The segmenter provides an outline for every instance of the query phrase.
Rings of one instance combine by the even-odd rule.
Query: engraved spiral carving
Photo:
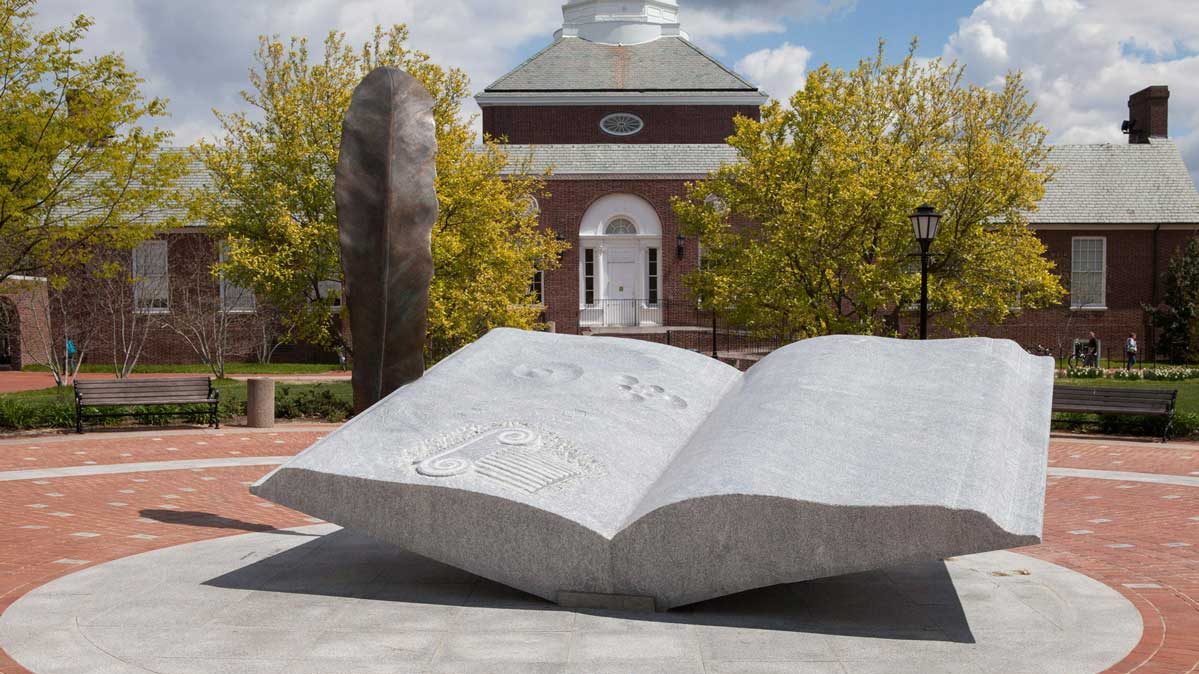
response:
[[[535,493],[547,487],[569,479],[579,474],[576,466],[540,451],[541,437],[537,431],[523,427],[503,427],[480,434],[415,464],[417,473],[429,478],[444,478],[466,474],[471,472],[509,487],[530,493]]]
[[[523,428],[512,428],[501,431],[497,434],[497,440],[502,444],[510,446],[523,446],[533,444],[538,438],[538,434],[529,429]]]
[[[473,466],[474,462],[463,456],[458,456],[442,454],[420,462],[417,466],[417,472],[428,477],[448,477],[465,473]]]

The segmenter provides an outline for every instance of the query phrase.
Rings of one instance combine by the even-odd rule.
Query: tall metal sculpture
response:
[[[396,68],[379,68],[370,73],[355,90],[344,122],[335,186],[341,252],[353,348],[353,384],[355,409],[361,412],[400,387],[423,376],[429,287],[433,274],[431,232],[439,210],[434,184],[436,143],[432,96],[415,78]]]

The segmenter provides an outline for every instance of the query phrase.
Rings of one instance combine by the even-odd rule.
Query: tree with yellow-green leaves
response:
[[[79,47],[93,21],[82,15],[66,26],[39,33],[32,25],[36,0],[0,0],[0,282],[15,276],[47,276],[60,289],[69,270],[86,266],[100,252],[132,248],[170,224],[170,219],[152,216],[174,205],[174,186],[184,169],[184,156],[163,152],[170,142],[169,132],[141,126],[143,120],[166,116],[166,101],[142,97],[139,78],[117,53],[84,58]]]
[[[964,84],[962,67],[937,60],[919,62],[910,51],[902,63],[887,64],[881,44],[878,55],[848,72],[824,66],[812,71],[786,107],[775,101],[764,107],[761,122],[739,117],[731,143],[741,159],[693,186],[674,206],[684,228],[702,242],[702,268],[687,280],[703,304],[750,328],[780,332],[792,339],[837,333],[896,334],[902,316],[919,301],[920,283],[918,252],[908,215],[924,202],[935,206],[945,215],[931,252],[930,311],[936,324],[961,333],[982,321],[999,322],[1018,309],[1054,306],[1065,294],[1041,243],[1028,226],[1025,214],[1036,206],[1053,171],[1047,161],[1046,130],[1033,120],[1034,108],[1018,74],[1012,74],[995,90]]]
[[[311,63],[306,40],[262,38],[245,100],[255,113],[216,113],[225,133],[216,143],[201,143],[196,150],[213,176],[211,187],[196,194],[194,212],[226,236],[229,254],[221,270],[237,283],[253,288],[260,299],[278,308],[292,337],[339,348],[348,347],[336,306],[342,279],[334,189],[342,123],[355,87],[367,73],[380,66],[399,67],[416,77],[432,93],[438,145],[436,186],[441,209],[432,236],[435,271],[430,300],[427,347],[429,357],[440,358],[497,326],[533,328],[540,313],[529,290],[534,271],[556,267],[562,245],[551,232],[539,230],[528,198],[541,192],[545,183],[535,175],[501,175],[509,160],[500,145],[489,141],[476,150],[470,121],[461,118],[461,103],[470,93],[466,74],[434,64],[427,55],[407,48],[407,28],[398,25],[387,31],[377,28],[371,41],[357,50],[348,45],[343,34],[332,32],[325,40],[322,60]]]

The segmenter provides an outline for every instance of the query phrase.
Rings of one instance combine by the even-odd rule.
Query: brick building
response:
[[[1075,341],[1094,331],[1102,343],[1104,354],[1122,359],[1124,340],[1129,333],[1137,333],[1143,357],[1154,358],[1156,336],[1143,306],[1157,306],[1163,295],[1162,282],[1169,260],[1199,232],[1199,196],[1177,146],[1168,138],[1168,87],[1154,85],[1132,95],[1129,100],[1129,119],[1124,126],[1130,142],[1126,144],[1059,145],[1052,148],[1049,160],[1057,170],[1037,211],[1028,215],[1030,222],[1045,246],[1071,296],[1061,308],[1022,312],[1003,325],[980,329],[983,334],[1010,338],[1026,346],[1040,345],[1066,353]]]
[[[682,235],[670,203],[691,182],[738,158],[726,142],[738,115],[757,119],[767,96],[751,83],[697,48],[680,27],[676,0],[572,0],[563,6],[564,24],[550,45],[480,92],[484,132],[507,142],[513,170],[553,171],[538,207],[541,224],[572,244],[558,268],[535,279],[547,318],[559,332],[659,335],[667,328],[706,325],[682,281],[698,265],[701,251],[696,239]],[[1161,280],[1171,256],[1199,231],[1199,198],[1177,147],[1168,139],[1168,88],[1153,86],[1130,97],[1127,145],[1057,145],[1050,154],[1057,173],[1031,222],[1072,293],[1061,308],[1020,312],[1002,326],[979,326],[981,333],[1064,352],[1093,329],[1108,349],[1117,348],[1130,331],[1140,335],[1144,354],[1152,356],[1153,336],[1142,305],[1155,305],[1162,295]],[[196,297],[187,290],[207,282],[208,294],[235,317],[231,359],[250,358],[261,342],[262,310],[248,291],[198,275],[219,258],[219,248],[200,223],[188,223],[133,255],[134,272],[151,280],[132,298],[135,310],[157,315],[142,356],[143,362],[190,362],[197,355],[169,324],[177,310]],[[105,324],[93,343],[93,362],[106,360],[115,330]],[[198,185],[207,179],[198,165],[185,182]],[[316,356],[297,349],[289,357],[303,359]]]
[[[699,243],[681,234],[669,200],[684,193],[685,182],[700,179],[736,156],[724,140],[733,134],[737,115],[758,119],[766,94],[692,44],[678,23],[678,4],[673,0],[620,1],[572,0],[563,7],[564,25],[552,44],[486,88],[476,99],[482,109],[484,132],[508,141],[515,165],[552,170],[547,196],[539,204],[542,223],[573,244],[559,268],[539,279],[547,317],[559,331],[616,331],[693,323],[696,311],[681,279],[698,264]]]
[[[540,279],[547,319],[564,332],[652,333],[655,328],[695,324],[695,304],[681,283],[683,275],[697,267],[700,251],[697,241],[681,236],[669,200],[684,193],[684,182],[700,178],[737,155],[725,143],[737,114],[757,119],[764,93],[696,48],[678,26],[678,7],[674,1],[618,2],[575,0],[563,6],[565,24],[551,45],[488,87],[476,98],[483,110],[484,131],[508,141],[517,166],[529,160],[536,169],[552,169],[548,197],[540,203],[542,223],[573,244],[559,268]],[[1176,146],[1168,138],[1168,88],[1155,85],[1135,94],[1129,99],[1128,145],[1060,145],[1051,149],[1050,160],[1057,172],[1039,209],[1028,217],[1072,295],[1061,308],[1020,312],[1002,326],[979,326],[981,333],[1064,352],[1093,329],[1107,348],[1121,346],[1129,332],[1136,332],[1152,357],[1154,336],[1143,307],[1160,302],[1162,276],[1172,255],[1199,231],[1199,195]]]

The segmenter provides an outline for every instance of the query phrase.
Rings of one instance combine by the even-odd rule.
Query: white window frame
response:
[[[231,314],[254,314],[257,310],[257,302],[255,293],[252,289],[239,286],[226,278],[222,273],[219,280],[220,306],[222,311]],[[242,298],[249,297],[248,306],[238,306],[230,307],[226,300],[229,294],[229,288],[235,288],[239,290]],[[227,261],[227,246],[222,244],[219,248],[219,262],[223,264]]]
[[[1097,236],[1077,236],[1071,238],[1071,288],[1070,307],[1072,311],[1102,311],[1107,309],[1106,294],[1107,266],[1106,256],[1107,252],[1107,237]],[[1079,241],[1100,241],[1102,246],[1101,259],[1102,264],[1100,272],[1099,299],[1098,303],[1075,304],[1075,287],[1074,276],[1078,273],[1090,274],[1097,272],[1091,271],[1079,272],[1076,268],[1078,253],[1076,246]]]
[[[538,270],[534,272],[532,281],[530,285],[530,290],[534,297],[534,306],[545,306],[545,281],[544,270]]]
[[[132,251],[131,274],[134,280],[133,287],[133,309],[135,313],[144,314],[165,314],[170,313],[170,270],[168,241],[157,239],[143,242]],[[139,261],[146,251],[151,249],[161,250],[163,264],[163,270],[161,275],[148,276]],[[152,288],[156,295],[158,287],[162,288],[164,306],[144,306],[145,300],[143,296]]]
[[[645,129],[645,125],[644,120],[639,116],[631,113],[623,112],[618,112],[604,116],[600,121],[599,125],[602,132],[608,135],[619,137],[627,137],[636,135]],[[637,121],[637,126],[635,130],[621,132],[610,130],[607,126],[608,121],[617,117],[621,117],[630,118]]]
[[[646,289],[645,295],[647,307],[661,307],[662,298],[661,277],[662,256],[660,247],[651,246],[644,248],[645,261]]]

